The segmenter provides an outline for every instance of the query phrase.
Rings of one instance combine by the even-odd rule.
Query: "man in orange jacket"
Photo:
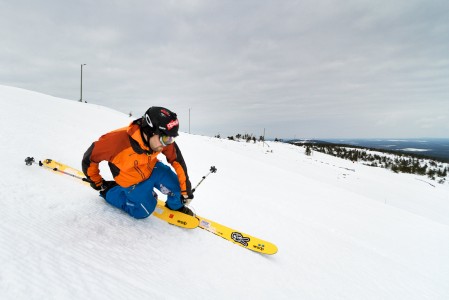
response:
[[[150,107],[143,117],[132,122],[129,126],[112,131],[102,136],[88,148],[84,155],[82,162],[82,168],[90,185],[96,190],[100,191],[100,195],[110,204],[123,210],[133,217],[139,219],[148,217],[155,209],[157,202],[157,194],[153,191],[154,187],[167,196],[166,206],[170,209],[193,215],[192,211],[185,205],[193,196],[186,165],[179,148],[175,142],[175,137],[178,136],[179,122],[175,113],[163,107]],[[100,173],[99,166],[100,161],[107,161],[115,181],[105,181]],[[163,153],[176,172],[168,166],[159,161],[157,155]]]

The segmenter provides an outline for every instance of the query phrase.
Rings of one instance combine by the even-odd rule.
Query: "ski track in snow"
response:
[[[132,120],[120,113],[100,106],[69,101],[15,88],[0,86],[0,113],[2,172],[0,176],[0,299],[245,299],[449,299],[449,184],[430,186],[427,178],[389,172],[314,152],[311,157],[304,156],[304,148],[269,141],[266,145],[230,141],[181,133],[178,141],[188,166],[192,184],[196,184],[213,164],[219,169],[198,188],[192,207],[198,214],[242,231],[274,242],[280,249],[275,256],[265,256],[249,251],[202,230],[183,230],[152,217],[138,221],[108,205],[92,190],[70,177],[53,173],[37,166],[25,166],[24,158],[31,155],[37,159],[52,158],[79,169],[83,153],[92,142],[105,132],[127,125]]]

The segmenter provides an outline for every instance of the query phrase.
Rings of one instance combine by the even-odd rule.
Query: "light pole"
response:
[[[190,130],[190,107],[189,110],[189,135],[191,133]]]
[[[80,93],[80,98],[79,102],[82,102],[82,98],[83,82],[83,66],[87,65],[85,64],[81,64],[81,78]]]

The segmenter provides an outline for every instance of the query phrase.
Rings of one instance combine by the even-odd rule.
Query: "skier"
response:
[[[91,187],[100,192],[101,196],[110,204],[123,210],[133,217],[139,219],[148,217],[155,209],[157,202],[157,194],[153,191],[154,187],[167,196],[166,206],[170,209],[193,215],[192,211],[184,205],[193,199],[191,184],[187,172],[187,168],[179,148],[175,142],[175,138],[178,134],[179,122],[175,113],[163,107],[150,107],[146,112],[143,117],[135,120],[128,126],[108,133],[102,136],[88,148],[84,155],[82,162],[82,168]],[[99,165],[100,161],[107,161],[115,181],[105,181],[100,174]],[[177,173],[168,166],[159,161],[157,157],[160,153],[164,154]]]

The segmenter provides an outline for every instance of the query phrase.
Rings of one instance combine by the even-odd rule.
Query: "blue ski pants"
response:
[[[150,177],[146,180],[135,185],[128,187],[115,186],[106,192],[105,200],[110,204],[126,212],[131,216],[137,219],[147,218],[155,209],[157,202],[153,188],[157,189],[167,196],[166,204],[171,210],[176,210],[182,207],[180,186],[178,178],[171,168],[161,162],[157,162]]]

